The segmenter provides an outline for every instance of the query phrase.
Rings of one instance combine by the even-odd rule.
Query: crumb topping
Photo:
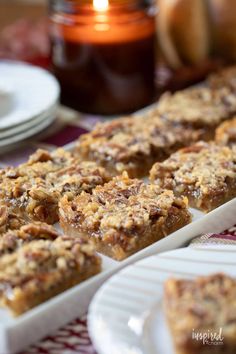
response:
[[[79,138],[76,149],[77,153],[81,154],[85,158],[97,161],[103,165],[109,165],[113,164],[115,169],[120,172],[131,169],[136,166],[145,166],[145,163],[156,160],[161,160],[179,147],[184,146],[193,141],[197,141],[204,131],[185,128],[179,125],[164,121],[155,113],[150,113],[140,117],[128,117],[105,123],[98,124],[92,132],[83,135]]]
[[[39,149],[32,155],[29,158],[27,162],[22,164],[17,167],[13,168],[8,168],[5,174],[9,179],[15,179],[18,177],[23,177],[27,176],[29,178],[33,178],[37,177],[44,178],[46,177],[48,173],[57,171],[69,165],[73,162],[73,157],[71,153],[66,151],[60,148],[52,152],[46,151],[48,150]]]
[[[162,187],[175,189],[179,187],[178,192],[183,192],[186,187],[189,191],[198,189],[200,193],[218,193],[228,189],[227,188],[229,179],[236,180],[236,149],[217,145],[213,143],[208,143],[200,142],[196,144],[180,150],[174,154],[168,159],[161,163],[156,163],[153,167],[150,173],[150,179]]]
[[[24,245],[11,254],[4,255],[0,259],[0,301],[2,296],[11,299],[18,296],[19,292],[31,289],[38,292],[48,289],[63,281],[73,271],[80,272],[87,267],[89,263],[101,264],[100,257],[95,254],[93,246],[78,239],[65,236],[61,236],[54,240],[39,240],[24,244]]]
[[[15,209],[17,213],[26,213],[31,219],[36,220],[45,221],[52,224],[58,220],[58,201],[64,194],[71,198],[79,194],[83,191],[89,192],[98,184],[102,184],[110,179],[104,168],[98,167],[96,163],[83,161],[73,158],[71,154],[59,149],[54,154],[43,150],[39,150],[29,159],[28,163],[21,165],[16,168],[8,169],[0,184],[0,199]]]
[[[165,296],[167,313],[175,329],[182,332],[182,335],[186,337],[190,337],[192,333],[192,329],[211,328],[223,328],[223,336],[231,336],[235,335],[236,327],[236,280],[224,274],[219,273],[204,277],[200,277],[195,280],[187,280],[169,279],[165,284]]]
[[[53,240],[57,238],[59,234],[53,227],[45,223],[36,222],[30,223],[20,227],[16,230],[10,230],[4,234],[0,236],[0,257],[4,254],[8,254],[13,252],[24,244],[30,242],[34,240],[47,239]]]
[[[206,126],[204,127],[214,126],[218,124],[222,121],[231,117],[236,111],[236,98],[234,93],[233,93],[226,87],[216,90],[205,87],[200,87],[196,88],[189,88],[172,94],[168,93],[164,94],[160,99],[157,108],[157,112],[164,118],[171,121],[185,124],[192,124],[195,126]]]
[[[110,175],[106,172],[104,168],[100,167],[94,162],[82,161],[78,163],[73,163],[72,165],[53,173],[49,173],[47,176],[46,181],[51,184],[61,195],[67,195],[67,197],[71,198],[79,194],[83,191],[89,192],[98,185],[102,185],[110,179]]]
[[[215,139],[217,143],[220,143],[225,145],[229,145],[236,144],[236,116],[234,119],[227,121],[221,124],[216,130]]]
[[[146,185],[143,181],[136,179],[130,179],[126,172],[122,175],[114,178],[109,182],[103,186],[97,186],[91,194],[82,192],[80,196],[69,202],[66,197],[61,200],[60,205],[60,211],[61,217],[75,227],[86,233],[103,240],[108,243],[113,244],[124,242],[130,243],[132,238],[143,233],[158,223],[162,225],[171,213],[177,213],[181,209],[187,209],[187,198],[176,198],[172,191],[164,190],[160,189],[157,185]]]
[[[3,204],[0,204],[0,238],[1,236],[1,235],[9,230],[13,230],[18,229],[23,225],[25,224],[26,220],[12,211],[9,207]]]

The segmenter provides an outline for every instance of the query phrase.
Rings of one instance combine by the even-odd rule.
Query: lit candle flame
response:
[[[95,10],[99,11],[103,12],[101,11],[106,11],[108,9],[109,5],[109,0],[93,0],[93,6]]]

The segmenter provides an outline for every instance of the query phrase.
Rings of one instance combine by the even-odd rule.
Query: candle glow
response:
[[[109,0],[93,0],[93,5],[94,9],[100,12],[106,11],[108,9],[109,5]]]
[[[112,115],[132,112],[149,104],[155,96],[155,84],[154,80],[155,66],[155,17],[149,11],[150,5],[143,6],[144,1],[137,1],[137,6],[133,6],[135,0],[85,0],[81,1],[59,0],[70,5],[70,11],[62,11],[55,6],[51,24],[52,41],[53,71],[60,81],[62,89],[62,99],[65,104],[82,111],[97,114]]]

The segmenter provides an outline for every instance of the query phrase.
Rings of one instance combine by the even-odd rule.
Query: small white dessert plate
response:
[[[57,80],[47,71],[31,65],[13,61],[6,61],[2,60],[0,63],[0,86],[3,93],[5,86],[11,94],[11,105],[5,114],[0,116],[0,131],[13,127],[31,120],[45,112],[47,112],[50,108],[56,104],[59,99],[60,89]]]
[[[167,252],[154,256],[149,257],[134,264],[126,268],[108,280],[100,289],[95,296],[89,308],[89,331],[98,354],[174,354],[171,337],[166,323],[162,305],[163,291],[163,285],[166,280],[171,277],[184,278],[195,278],[196,276],[207,275],[219,272],[223,272],[232,276],[236,277],[236,260],[235,258],[236,246],[198,246],[190,247]]]
[[[0,118],[4,116],[12,109],[13,101],[13,97],[14,97],[13,93],[11,89],[7,83],[0,82]]]
[[[56,117],[58,110],[58,106],[57,104],[53,106],[48,110],[48,111],[41,114],[32,119],[31,120],[21,124],[5,130],[0,130],[0,144],[3,140],[7,139],[11,140],[12,137],[14,139],[16,135],[23,134],[21,133],[28,135],[28,131],[38,127],[43,124],[44,121],[46,125],[46,121],[51,120],[52,116]]]

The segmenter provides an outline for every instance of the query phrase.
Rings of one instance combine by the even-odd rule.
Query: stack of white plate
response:
[[[0,152],[40,132],[50,125],[56,116],[60,91],[58,82],[52,75],[45,70],[27,64],[11,61],[0,61]]]

